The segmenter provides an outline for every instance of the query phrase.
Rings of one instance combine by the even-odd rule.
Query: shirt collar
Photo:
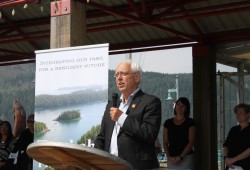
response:
[[[140,89],[138,86],[135,91],[132,93],[128,99],[128,104],[131,99],[132,101],[132,99]],[[123,93],[120,98],[121,102],[125,103],[123,102],[125,101],[123,95]]]

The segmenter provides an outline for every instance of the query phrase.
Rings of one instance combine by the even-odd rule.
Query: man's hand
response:
[[[121,115],[122,113],[122,111],[117,108],[113,107],[111,107],[110,110],[110,117],[113,121],[117,121]]]

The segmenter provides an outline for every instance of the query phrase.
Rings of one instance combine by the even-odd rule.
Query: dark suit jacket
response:
[[[126,113],[128,115],[118,135],[117,144],[118,142],[118,156],[129,162],[136,169],[147,169],[158,168],[159,166],[155,151],[155,141],[158,135],[159,130],[161,122],[161,103],[160,99],[154,96],[144,93],[140,89],[134,97]],[[112,134],[115,122],[110,119],[109,112],[111,106],[112,108],[112,102],[109,102],[106,107],[102,121],[101,128],[100,132],[95,141],[95,148],[97,148],[109,152]]]

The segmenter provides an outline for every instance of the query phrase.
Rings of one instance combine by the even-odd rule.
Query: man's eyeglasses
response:
[[[132,74],[137,74],[135,73],[121,72],[117,73],[115,73],[114,76],[114,78],[118,78],[119,76],[124,77],[125,77]]]

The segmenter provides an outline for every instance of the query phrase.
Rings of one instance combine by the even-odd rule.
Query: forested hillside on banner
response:
[[[35,89],[35,82],[34,84],[35,76],[35,64],[28,64],[24,65],[6,66],[1,66],[0,69],[0,119],[3,120],[8,120],[12,125],[12,130],[13,128],[14,117],[13,108],[13,102],[16,98],[17,99],[21,102],[25,110],[27,115],[33,114],[34,112]]]

